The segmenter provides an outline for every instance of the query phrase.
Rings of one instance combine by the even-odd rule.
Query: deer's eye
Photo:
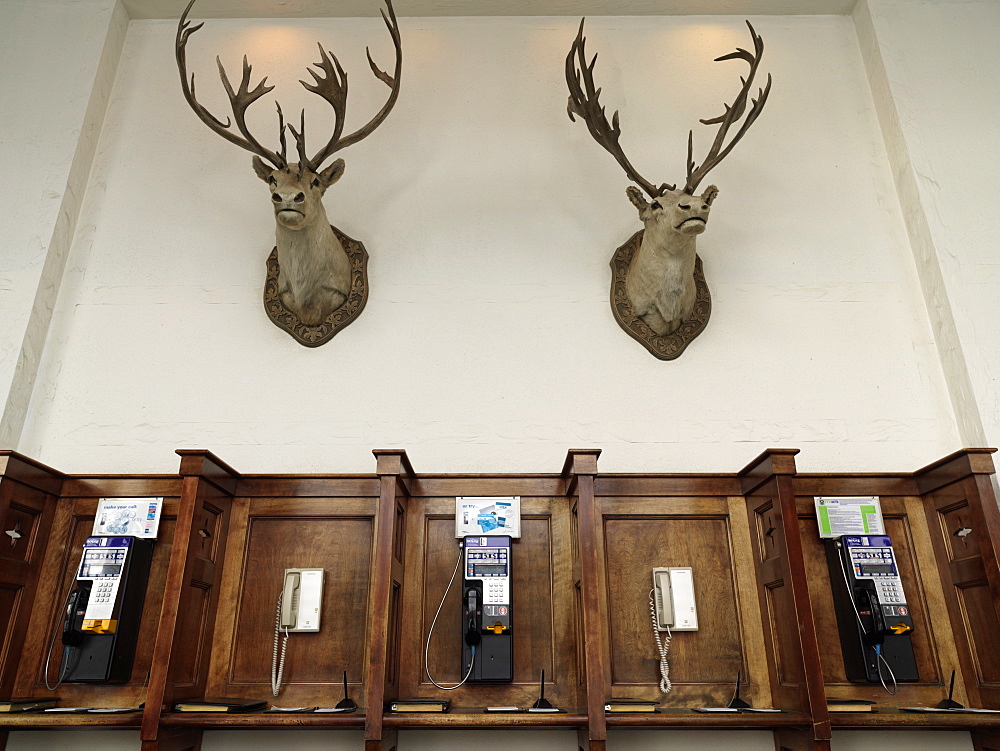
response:
[[[318,178],[314,178],[311,183],[311,187],[315,188],[320,186],[320,182]]]
[[[662,207],[660,203],[654,200],[651,204],[651,208],[654,209],[662,209]]]

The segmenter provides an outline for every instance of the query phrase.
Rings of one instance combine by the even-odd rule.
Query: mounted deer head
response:
[[[324,163],[338,151],[367,137],[385,120],[398,98],[402,61],[400,33],[390,0],[386,0],[387,12],[381,12],[395,47],[395,67],[393,75],[383,72],[367,54],[373,74],[391,88],[386,103],[366,125],[344,136],[348,87],[347,77],[336,57],[319,46],[320,62],[314,64],[320,73],[307,69],[314,83],[300,82],[304,88],[328,102],[334,111],[333,132],[326,144],[311,156],[307,155],[304,110],[298,128],[286,123],[280,106],[277,102],[279,152],[264,147],[249,131],[245,119],[247,108],[275,87],[266,85],[266,76],[251,90],[250,81],[252,68],[244,55],[241,83],[235,91],[219,58],[216,58],[221,80],[231,103],[232,121],[217,118],[196,100],[194,76],[187,73],[186,46],[191,35],[205,24],[192,25],[186,20],[195,0],[190,0],[180,19],[175,40],[175,51],[184,97],[199,118],[216,134],[254,154],[252,162],[255,173],[269,185],[276,223],[276,247],[273,255],[277,267],[275,305],[264,305],[273,321],[307,346],[321,345],[359,314],[367,295],[364,264],[367,257],[364,248],[329,225],[322,199],[327,188],[342,177],[345,162],[339,158],[324,168]],[[299,162],[290,163],[287,156],[286,127],[294,139]]]
[[[583,119],[592,137],[616,159],[631,180],[641,187],[650,200],[645,199],[639,189],[631,185],[627,190],[628,198],[638,210],[645,229],[619,250],[613,268],[621,253],[637,242],[639,247],[625,260],[620,289],[612,288],[612,307],[623,328],[646,345],[656,356],[668,359],[678,356],[688,342],[702,330],[710,308],[707,285],[699,295],[700,259],[696,258],[695,237],[705,230],[712,204],[719,190],[713,185],[697,196],[698,187],[708,172],[726,157],[761,113],[772,85],[770,74],[764,88],[747,104],[763,51],[763,41],[747,21],[753,44],[753,53],[740,48],[715,60],[741,59],[749,64],[750,70],[733,102],[725,105],[722,115],[699,122],[719,126],[714,142],[701,166],[693,161],[693,131],[689,131],[686,182],[682,189],[666,184],[654,185],[640,175],[631,164],[620,145],[619,115],[615,110],[610,125],[599,99],[601,89],[595,87],[593,75],[597,54],[587,63],[585,51],[584,24],[581,20],[579,31],[566,59],[566,75],[569,92],[568,115],[575,122],[575,114]],[[670,336],[675,334],[680,340],[667,347],[650,339]],[[743,119],[732,140],[726,143],[729,130]],[[695,317],[696,300],[704,298],[703,312]],[[651,335],[635,325],[637,319],[645,323]],[[620,307],[630,310],[630,314],[623,314]],[[619,306],[621,296],[627,305]]]

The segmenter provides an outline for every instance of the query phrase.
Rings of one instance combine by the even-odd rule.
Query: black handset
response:
[[[80,644],[83,638],[82,626],[90,596],[92,583],[88,581],[82,581],[71,593],[67,603],[62,634],[62,644],[70,646],[75,646]]]

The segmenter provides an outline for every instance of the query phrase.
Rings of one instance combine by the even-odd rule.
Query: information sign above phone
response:
[[[455,536],[460,539],[468,536],[497,535],[504,535],[516,538],[520,537],[520,496],[496,497],[456,497]]]
[[[163,497],[144,497],[142,498],[103,498],[99,500],[92,532],[94,536],[124,535],[147,539],[156,539]]]
[[[885,535],[885,530],[878,496],[840,496],[828,497],[814,496],[820,538],[829,538],[847,535]]]

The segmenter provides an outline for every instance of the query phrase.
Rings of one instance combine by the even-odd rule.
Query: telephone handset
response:
[[[281,605],[280,627],[284,629],[293,629],[297,624],[301,576],[298,572],[286,570]]]
[[[281,686],[287,646],[288,634],[294,632],[319,632],[320,626],[324,569],[291,568],[285,570],[282,591],[279,597],[275,623],[272,669],[272,694],[278,696]],[[284,636],[279,655],[279,642],[282,631]]]
[[[76,646],[80,644],[84,637],[83,625],[92,585],[90,581],[78,582],[79,586],[71,592],[66,609],[62,633],[62,644],[69,646]]]

